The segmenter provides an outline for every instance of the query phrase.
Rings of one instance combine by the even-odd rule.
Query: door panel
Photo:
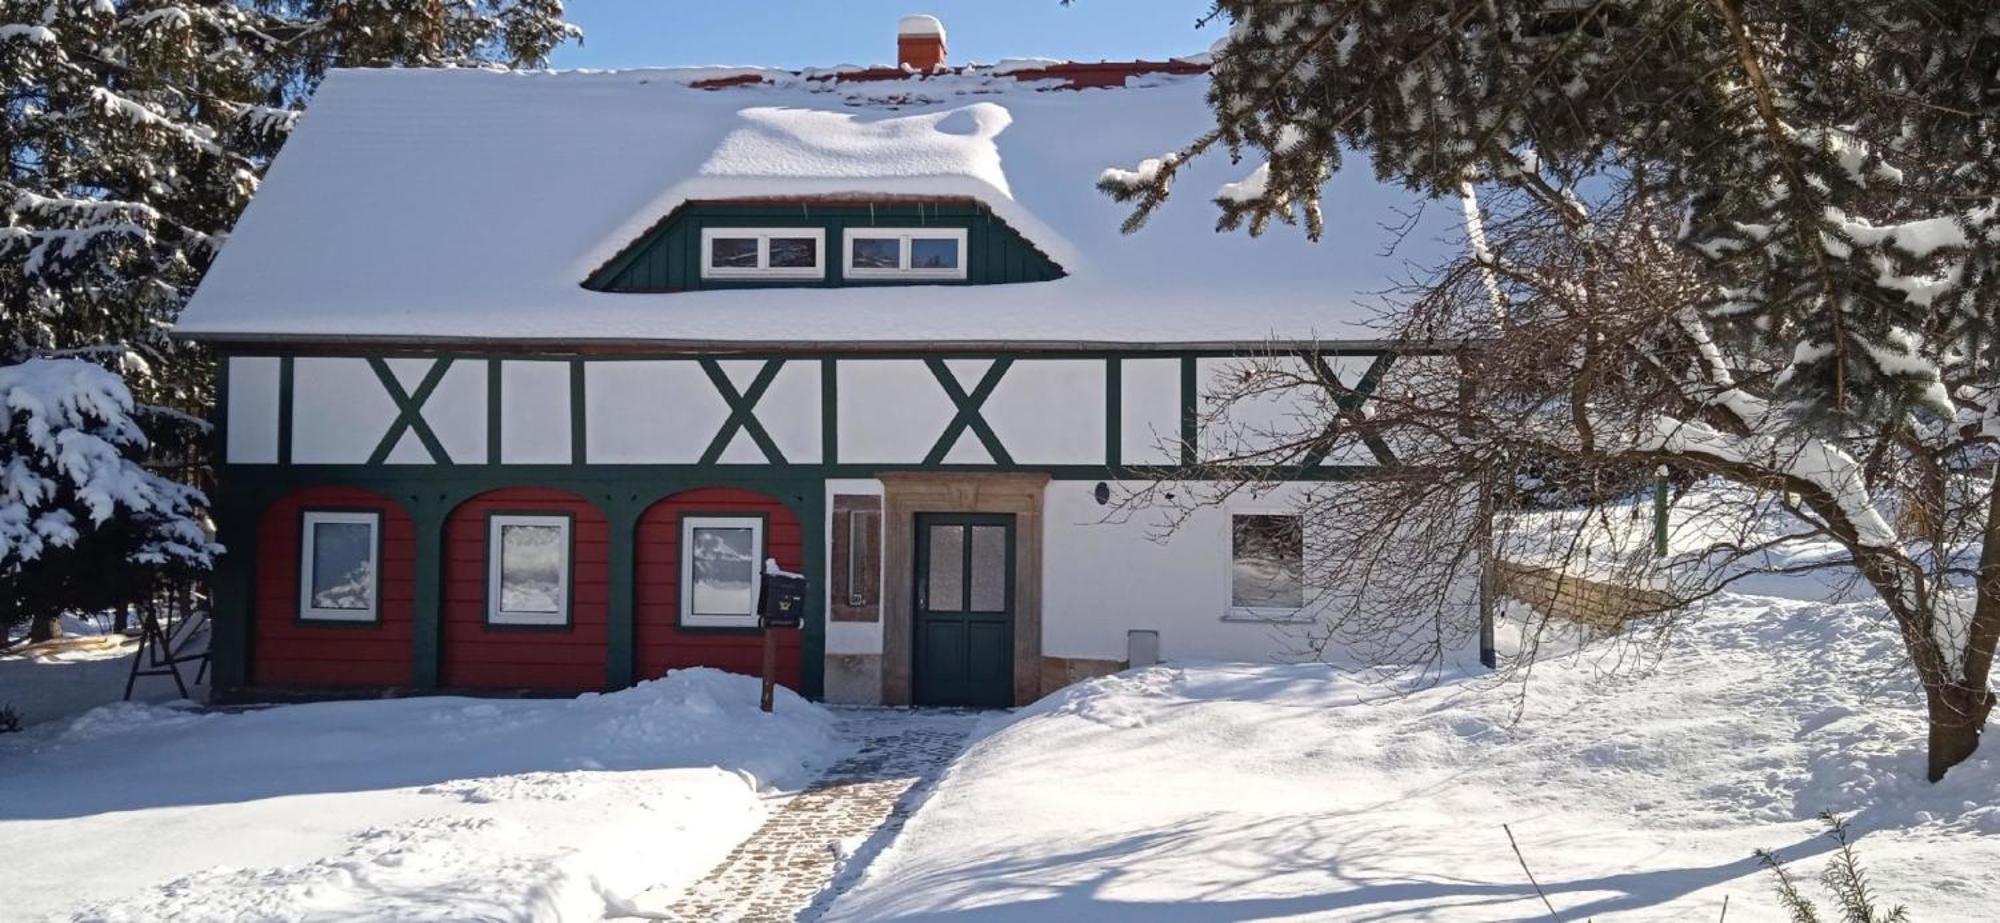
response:
[[[921,705],[998,706],[1012,705],[1013,655],[1013,584],[1014,580],[1013,515],[998,514],[918,514],[916,524],[914,640],[913,673],[914,701]]]

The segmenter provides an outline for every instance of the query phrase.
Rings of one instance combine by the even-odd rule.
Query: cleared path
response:
[[[755,832],[670,907],[667,918],[688,923],[789,923],[812,920],[893,838],[945,766],[961,751],[980,714],[945,710],[847,709],[842,710],[843,731],[859,743],[855,754],[829,768],[819,781],[790,799]]]

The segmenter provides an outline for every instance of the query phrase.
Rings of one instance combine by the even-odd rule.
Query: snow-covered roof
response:
[[[1214,231],[1213,191],[1250,170],[1216,155],[1185,167],[1175,198],[1135,235],[1118,231],[1129,210],[1093,188],[1101,172],[1173,150],[1212,124],[1204,76],[1142,75],[1119,89],[1053,89],[1054,83],[976,67],[923,79],[862,82],[745,68],[509,73],[469,70],[338,70],[325,82],[178,324],[181,334],[207,339],[350,339],[784,345],[824,342],[924,346],[941,344],[1172,345],[1375,339],[1373,295],[1393,283],[1406,259],[1433,256],[1439,234],[1421,227],[1393,257],[1383,255],[1417,202],[1400,189],[1375,183],[1358,162],[1328,187],[1328,235],[1317,244],[1282,226],[1257,239]],[[982,202],[1069,273],[1057,281],[1001,285],[712,290],[652,294],[590,292],[582,281],[683,201],[856,195],[972,198]]]

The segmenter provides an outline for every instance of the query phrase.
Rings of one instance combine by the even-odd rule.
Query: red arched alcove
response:
[[[252,685],[267,687],[405,687],[412,682],[416,530],[411,519],[391,497],[354,487],[324,486],[299,490],[280,499],[263,510],[254,547],[257,574],[250,674]],[[301,619],[301,549],[303,517],[309,512],[368,512],[380,515],[379,564],[375,620],[348,623]]]
[[[581,496],[553,488],[511,487],[486,492],[467,500],[449,514],[445,528],[443,603],[443,685],[449,688],[587,691],[604,689],[607,679],[607,638],[609,530],[605,516]],[[568,623],[560,626],[488,625],[488,539],[490,518],[497,515],[554,515],[571,517]]]
[[[731,516],[764,518],[764,557],[775,558],[784,569],[804,573],[801,523],[791,509],[774,497],[741,487],[708,487],[684,491],[660,500],[644,512],[637,527],[635,606],[636,677],[641,680],[655,678],[674,668],[704,666],[753,675],[761,673],[761,631],[683,627],[680,623],[680,536],[683,516]],[[778,681],[796,690],[801,683],[800,631],[783,631],[779,635]]]

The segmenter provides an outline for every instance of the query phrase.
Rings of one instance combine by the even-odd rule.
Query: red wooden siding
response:
[[[581,497],[549,488],[517,487],[486,492],[463,503],[449,515],[445,529],[443,604],[443,685],[454,688],[584,691],[604,689],[607,679],[607,640],[609,529],[605,517]],[[496,514],[570,514],[573,518],[569,627],[486,626],[488,515]]]
[[[702,665],[755,676],[761,672],[762,634],[755,631],[679,628],[680,519],[684,515],[765,515],[765,554],[787,570],[803,572],[801,523],[791,510],[774,498],[747,489],[715,487],[687,491],[668,497],[649,508],[638,522],[636,540],[635,634],[638,679],[657,678],[672,669]],[[779,632],[778,681],[796,690],[801,684],[800,631],[783,631]]]
[[[413,521],[392,499],[367,490],[330,486],[305,489],[284,497],[265,509],[261,517],[256,544],[256,586],[250,678],[253,685],[268,687],[405,686],[411,684],[416,539]],[[304,511],[328,509],[380,512],[382,517],[377,623],[331,624],[299,623],[301,518]]]

